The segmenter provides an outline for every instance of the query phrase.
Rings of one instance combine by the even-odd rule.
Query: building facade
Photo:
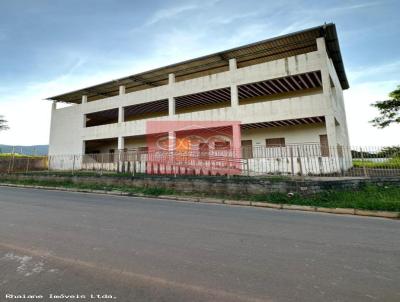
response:
[[[335,25],[329,24],[290,34],[145,72],[50,98],[53,102],[52,110],[49,155],[113,153],[119,150],[147,150],[148,123],[156,121],[193,122],[234,122],[232,133],[239,132],[240,141],[231,144],[252,149],[242,156],[252,159],[256,157],[253,150],[268,148],[272,149],[294,145],[320,145],[318,157],[343,156],[341,147],[349,146],[349,141],[343,95],[343,90],[349,88],[341,56]],[[57,101],[73,104],[64,108],[57,108]],[[338,169],[347,168],[351,163],[340,162]],[[324,151],[324,147],[334,147],[336,154]],[[174,133],[167,135],[173,141]]]

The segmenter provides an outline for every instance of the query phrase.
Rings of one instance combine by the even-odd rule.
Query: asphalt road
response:
[[[394,220],[232,206],[178,202],[156,199],[147,199],[79,193],[0,187],[0,301],[17,301],[9,295],[36,295],[37,299],[27,299],[19,301],[192,301],[400,301],[400,222]],[[75,299],[49,299],[50,295],[75,295]],[[96,295],[108,295],[100,300]]]

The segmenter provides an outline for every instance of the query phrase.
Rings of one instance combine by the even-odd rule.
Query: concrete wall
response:
[[[302,125],[283,127],[261,128],[259,129],[248,129],[242,130],[242,140],[252,140],[254,146],[266,146],[266,139],[272,138],[276,138],[285,137],[285,144],[295,144],[310,143],[319,144],[319,135],[326,134],[326,129],[324,124],[308,124],[306,125]]]
[[[0,180],[5,182],[7,180],[23,180],[30,179],[46,181],[53,181],[63,183],[70,181],[81,184],[91,184],[114,185],[120,186],[123,185],[140,188],[162,188],[173,189],[178,192],[202,194],[217,194],[224,197],[235,196],[240,196],[256,194],[266,194],[275,192],[286,193],[290,192],[305,195],[323,192],[327,190],[359,189],[367,184],[386,185],[400,186],[400,178],[387,178],[357,179],[353,178],[349,179],[333,180],[274,180],[251,178],[230,179],[224,178],[207,178],[191,177],[187,176],[183,177],[172,177],[164,176],[160,177],[154,176],[127,178],[99,176],[100,177],[82,177],[72,176],[42,175],[30,176],[19,174],[0,174]]]

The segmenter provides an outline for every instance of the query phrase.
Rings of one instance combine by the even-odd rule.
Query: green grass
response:
[[[41,158],[44,156],[39,156],[27,155],[15,153],[14,154],[10,153],[0,153],[0,158],[8,158],[12,157],[17,158]]]
[[[353,166],[357,168],[363,167],[370,168],[389,168],[396,169],[394,168],[400,169],[400,157],[395,157],[397,158],[392,158],[386,161],[380,162],[369,161],[368,159],[363,160],[365,161],[359,160],[353,160]]]
[[[52,187],[58,187],[82,189],[110,191],[120,191],[133,194],[142,194],[152,196],[169,195],[199,196],[226,199],[226,198],[248,200],[262,202],[279,203],[298,205],[304,205],[333,208],[352,208],[368,210],[400,211],[400,186],[387,186],[367,185],[358,190],[332,190],[321,193],[308,196],[302,196],[296,193],[291,197],[283,193],[276,193],[252,195],[240,195],[230,196],[213,194],[206,192],[202,194],[195,194],[181,193],[171,189],[157,188],[139,188],[123,185],[109,185],[95,184],[73,183],[72,180],[63,181],[59,180],[37,180],[33,179],[15,180],[4,176],[0,178],[0,182],[27,185],[36,185]]]
[[[308,196],[301,196],[298,194],[294,194],[294,196],[289,198],[287,194],[279,193],[275,193],[259,195],[252,195],[251,200],[256,201],[276,203],[281,203],[297,205],[305,205],[321,207],[336,208],[352,208],[370,210],[400,211],[400,187],[392,186],[384,186],[368,185],[359,190],[342,190],[344,191],[333,190]]]
[[[139,194],[137,193],[153,196],[166,195],[170,195],[175,193],[173,190],[161,188],[138,188],[126,186],[118,185],[89,184],[79,183],[75,183],[69,180],[65,181],[47,180],[40,180],[28,179],[20,180],[8,179],[3,177],[0,182],[6,183],[26,185],[40,186],[55,187],[70,188],[81,189],[93,190],[112,191],[120,191],[128,193]]]

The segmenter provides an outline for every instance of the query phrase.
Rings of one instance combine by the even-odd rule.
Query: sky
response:
[[[313,1],[207,0],[198,1],[192,0],[135,1],[131,0],[0,0],[0,112],[9,122],[10,130],[0,132],[0,144],[21,145],[48,144],[50,127],[51,103],[44,98],[169,64],[319,25],[331,22],[336,24],[344,63],[350,86],[344,93],[351,146],[379,146],[400,144],[400,125],[394,125],[384,129],[376,129],[368,122],[378,114],[370,104],[383,99],[400,84],[400,17],[400,0]]]

